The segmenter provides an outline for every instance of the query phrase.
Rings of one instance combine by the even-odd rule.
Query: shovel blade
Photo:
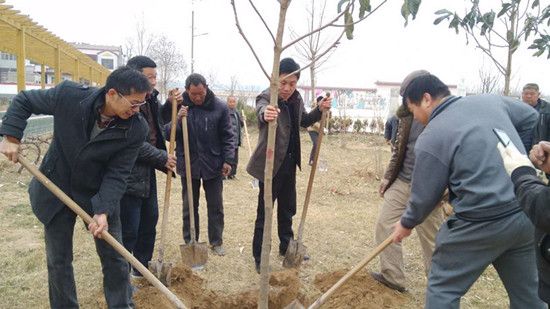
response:
[[[283,308],[286,309],[305,309],[305,307],[297,300],[295,300],[293,301],[285,307]]]
[[[168,287],[171,285],[171,276],[173,265],[173,264],[169,262],[165,262],[158,260],[156,261],[150,261],[148,266],[151,273],[160,280],[162,284]]]
[[[198,243],[194,242],[196,243],[184,244],[180,245],[180,249],[183,263],[191,268],[195,270],[203,268],[206,263],[208,259],[208,246],[204,243]]]
[[[306,247],[299,241],[291,239],[288,246],[283,263],[284,268],[296,268],[300,266],[304,258],[306,251]]]

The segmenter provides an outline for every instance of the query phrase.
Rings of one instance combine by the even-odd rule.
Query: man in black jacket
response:
[[[229,175],[234,159],[235,138],[229,116],[229,110],[226,104],[218,98],[208,87],[205,79],[202,75],[194,73],[188,76],[185,82],[185,91],[183,95],[183,105],[178,114],[176,151],[177,159],[177,171],[181,175],[183,202],[183,232],[185,243],[190,242],[189,207],[185,174],[183,139],[181,124],[182,117],[187,116],[189,141],[195,225],[196,234],[194,239],[199,240],[199,216],[198,212],[201,181],[206,196],[208,216],[208,238],[214,254],[222,256],[226,253],[223,246],[224,215],[223,210],[223,184],[222,177]],[[171,103],[167,102],[163,108],[171,108]],[[167,133],[172,124],[165,126]]]
[[[105,87],[97,89],[67,81],[47,90],[22,91],[14,99],[3,119],[0,134],[4,137],[0,145],[0,151],[12,161],[17,162],[20,141],[28,119],[33,114],[48,114],[54,117],[54,134],[52,142],[42,162],[40,169],[48,178],[82,207],[95,221],[87,226],[96,239],[96,248],[102,264],[104,294],[109,308],[133,308],[127,262],[113,248],[100,238],[102,231],[107,230],[120,242],[121,235],[119,202],[126,189],[126,181],[135,162],[139,151],[147,135],[147,125],[143,119],[136,115],[150,89],[149,81],[138,71],[125,66],[112,72],[107,79]],[[38,219],[43,223],[48,271],[49,299],[51,308],[78,308],[72,263],[73,253],[73,235],[76,215],[39,182],[33,178],[29,187],[31,206]]]
[[[530,153],[531,162],[526,156],[520,153],[515,146],[510,145],[506,148],[499,144],[498,147],[502,157],[505,169],[511,176],[512,181],[514,185],[516,195],[523,210],[527,215],[535,226],[535,250],[538,272],[538,295],[545,303],[550,303],[550,207],[550,189],[537,177],[537,173],[532,164],[533,163],[540,169],[549,175],[550,171],[550,142],[543,141],[538,144],[534,145]]]
[[[148,265],[153,253],[156,234],[156,226],[158,219],[158,210],[157,191],[155,169],[165,172],[169,169],[174,169],[176,164],[175,156],[167,154],[165,141],[160,124],[160,105],[157,97],[159,92],[155,89],[156,83],[156,63],[151,59],[145,56],[135,56],[128,61],[127,65],[143,73],[151,84],[152,90],[146,97],[147,104],[140,106],[140,114],[147,122],[149,129],[149,134],[139,151],[136,163],[129,177],[127,190],[121,201],[121,214],[122,236],[124,246],[130,252],[144,265]],[[132,276],[141,277],[140,273],[133,268]]]

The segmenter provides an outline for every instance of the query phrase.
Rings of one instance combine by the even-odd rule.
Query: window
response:
[[[108,69],[113,70],[114,68],[114,59],[107,59],[103,58],[105,59],[101,59],[101,65],[107,68]]]

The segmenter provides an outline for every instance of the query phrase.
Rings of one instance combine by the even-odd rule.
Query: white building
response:
[[[123,55],[121,46],[95,45],[84,43],[69,43],[80,51],[88,56],[95,61],[111,71],[112,71],[120,66],[125,64],[124,56]]]

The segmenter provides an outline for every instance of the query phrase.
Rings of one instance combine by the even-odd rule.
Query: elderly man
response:
[[[206,196],[208,219],[208,237],[213,253],[220,256],[224,256],[223,239],[224,220],[223,203],[223,184],[222,177],[228,176],[231,170],[231,166],[234,162],[234,155],[235,139],[227,105],[210,90],[205,79],[202,75],[195,73],[188,76],[185,82],[185,91],[183,95],[183,104],[178,113],[176,154],[177,158],[177,171],[181,175],[183,202],[183,233],[185,242],[189,243],[193,236],[198,242],[199,236],[199,215],[198,211],[201,181]],[[183,116],[187,117],[188,127],[193,197],[193,203],[195,218],[195,227],[196,235],[190,235],[189,206],[185,174],[183,139],[181,122]],[[171,108],[171,103],[167,103],[163,108]],[[168,131],[173,124],[169,124],[164,128]]]

